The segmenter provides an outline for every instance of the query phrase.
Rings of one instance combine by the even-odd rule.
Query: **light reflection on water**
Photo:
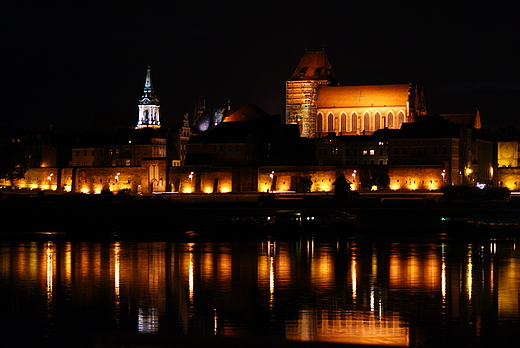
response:
[[[51,342],[65,342],[105,331],[257,337],[278,337],[292,340],[384,345],[391,346],[486,345],[491,342],[505,344],[519,324],[520,258],[515,239],[482,238],[469,241],[453,241],[441,236],[430,241],[353,238],[342,240],[320,240],[305,238],[285,241],[267,237],[257,242],[136,242],[114,241],[97,242],[49,241],[14,241],[2,243],[0,247],[0,282],[4,312],[2,335],[14,335],[37,341],[47,338]]]

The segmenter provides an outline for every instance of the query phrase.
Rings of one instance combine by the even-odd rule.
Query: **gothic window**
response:
[[[388,128],[390,129],[394,129],[394,120],[393,113],[390,112],[388,115],[387,119],[388,121]]]
[[[340,131],[343,132],[347,132],[347,120],[346,120],[347,118],[345,114],[342,114],[341,117],[341,124]]]
[[[370,130],[370,117],[368,112],[367,111],[364,115],[363,126],[363,130],[368,131]]]
[[[357,116],[354,112],[351,117],[352,132],[353,131],[357,131]]]
[[[327,131],[329,132],[333,132],[334,130],[334,116],[331,114],[329,114],[327,120]]]
[[[403,122],[404,124],[404,114],[402,111],[399,113],[397,126],[397,128],[401,129],[400,128],[402,124]]]
[[[374,130],[377,130],[382,128],[381,125],[381,121],[380,123],[381,118],[379,113],[376,113],[374,119]]]
[[[323,132],[323,118],[322,114],[318,114],[317,117],[317,132]]]

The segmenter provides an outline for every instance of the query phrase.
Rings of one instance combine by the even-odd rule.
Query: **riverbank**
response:
[[[244,237],[261,222],[268,227],[274,226],[265,219],[275,216],[288,223],[286,230],[308,225],[324,234],[328,233],[330,224],[307,223],[315,216],[321,216],[315,221],[340,217],[343,213],[355,215],[356,225],[349,221],[341,231],[342,236],[361,231],[366,234],[417,233],[427,234],[442,230],[447,218],[472,221],[484,217],[511,221],[520,223],[520,201],[515,196],[507,200],[486,201],[482,200],[464,201],[444,201],[441,194],[427,192],[410,194],[390,193],[370,193],[339,200],[328,194],[276,194],[154,195],[144,196],[122,195],[48,194],[24,195],[14,194],[4,195],[0,201],[0,218],[3,222],[2,235],[11,235],[19,232],[72,233],[95,237],[105,237],[117,233],[143,238],[176,238],[184,236],[187,232],[215,234],[233,233]],[[395,231],[395,226],[400,226],[399,231]]]

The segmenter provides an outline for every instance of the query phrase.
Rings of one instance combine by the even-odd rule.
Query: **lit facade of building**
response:
[[[148,66],[145,82],[145,86],[142,98],[139,102],[139,109],[138,122],[136,127],[137,129],[146,128],[160,128],[159,110],[160,106],[153,87],[151,75],[151,70]]]
[[[324,51],[310,52],[306,51],[300,61],[294,73],[286,83],[286,124],[299,124],[301,136],[310,138],[321,137],[333,132],[338,135],[367,135],[384,128],[397,129],[405,122],[415,122],[416,116],[427,115],[422,87],[412,84],[353,86],[339,86],[327,57]]]

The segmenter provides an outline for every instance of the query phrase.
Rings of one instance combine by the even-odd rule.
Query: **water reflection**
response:
[[[426,243],[405,240],[397,242],[353,238],[349,240],[319,241],[309,237],[286,242],[269,238],[259,242],[228,243],[118,242],[25,241],[2,243],[0,250],[0,279],[7,322],[1,326],[5,334],[20,334],[30,329],[34,337],[54,339],[65,337],[70,330],[87,336],[97,332],[114,331],[232,336],[271,336],[294,340],[386,345],[390,346],[485,345],[490,342],[507,342],[519,321],[520,261],[515,239],[484,239],[468,241],[453,241],[441,237]]]

